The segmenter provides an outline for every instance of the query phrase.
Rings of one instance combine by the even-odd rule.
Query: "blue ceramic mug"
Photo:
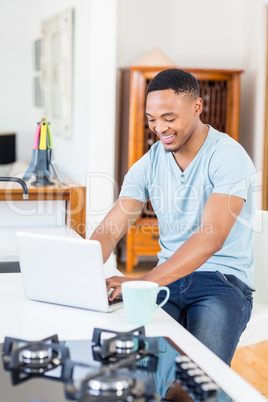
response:
[[[128,281],[123,283],[122,283],[121,287],[126,318],[127,322],[134,325],[146,325],[151,323],[154,313],[157,309],[161,307],[167,302],[170,295],[169,287],[160,287],[156,282],[146,281]],[[162,290],[167,292],[165,299],[158,305],[156,304],[157,294]]]

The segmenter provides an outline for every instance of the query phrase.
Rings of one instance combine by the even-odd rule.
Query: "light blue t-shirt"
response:
[[[253,231],[255,212],[255,204],[254,189],[256,185],[256,173],[253,163],[242,146],[229,136],[216,130],[209,126],[209,132],[201,148],[189,166],[182,172],[175,160],[172,153],[165,150],[160,141],[154,144],[148,152],[130,168],[124,179],[120,195],[133,198],[143,202],[149,197],[158,220],[161,250],[158,254],[160,264],[170,257],[200,226],[202,213],[209,196],[213,193],[229,194],[243,198],[245,202],[242,210],[222,248],[197,269],[201,271],[219,271],[225,274],[235,275],[250,287],[254,289],[253,280],[254,265],[253,244]],[[214,229],[207,226],[204,230],[211,231]]]

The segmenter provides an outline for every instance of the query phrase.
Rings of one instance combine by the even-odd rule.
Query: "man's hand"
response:
[[[110,295],[109,298],[110,302],[111,301],[119,294],[122,293],[121,286],[122,283],[127,281],[138,280],[143,280],[140,278],[128,278],[124,276],[113,276],[107,279],[106,280],[107,291],[108,293],[110,289],[114,289]]]

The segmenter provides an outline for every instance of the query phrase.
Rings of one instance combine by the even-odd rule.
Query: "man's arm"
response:
[[[152,270],[136,280],[145,280],[157,282],[161,286],[167,285],[189,274],[198,268],[217,252],[221,249],[244,205],[244,199],[235,196],[231,196],[223,194],[212,194],[209,198],[205,206],[202,216],[201,226],[169,259]],[[122,282],[128,278],[112,277],[107,280],[107,289],[114,288],[111,298],[113,298],[121,291],[120,287]]]
[[[130,226],[134,223],[140,214],[142,210],[144,203],[140,201],[127,197],[120,197],[115,203],[113,207],[91,235],[90,239],[100,241],[102,247],[103,259],[105,263],[118,242],[123,236],[127,231]]]
[[[189,274],[198,268],[217,252],[221,249],[243,207],[244,201],[242,198],[220,194],[212,194],[209,198],[204,209],[202,216],[202,221],[200,229],[193,234],[166,262],[160,265],[144,276],[144,280],[149,280],[156,281],[160,286],[169,284],[180,278]]]

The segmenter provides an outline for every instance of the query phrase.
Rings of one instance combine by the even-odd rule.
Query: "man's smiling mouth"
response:
[[[168,136],[162,136],[162,138],[167,139],[173,137],[175,134],[176,133],[172,134]]]
[[[172,142],[173,138],[174,137],[176,133],[174,133],[172,134],[167,136],[161,135],[161,138],[162,142],[168,144]]]

